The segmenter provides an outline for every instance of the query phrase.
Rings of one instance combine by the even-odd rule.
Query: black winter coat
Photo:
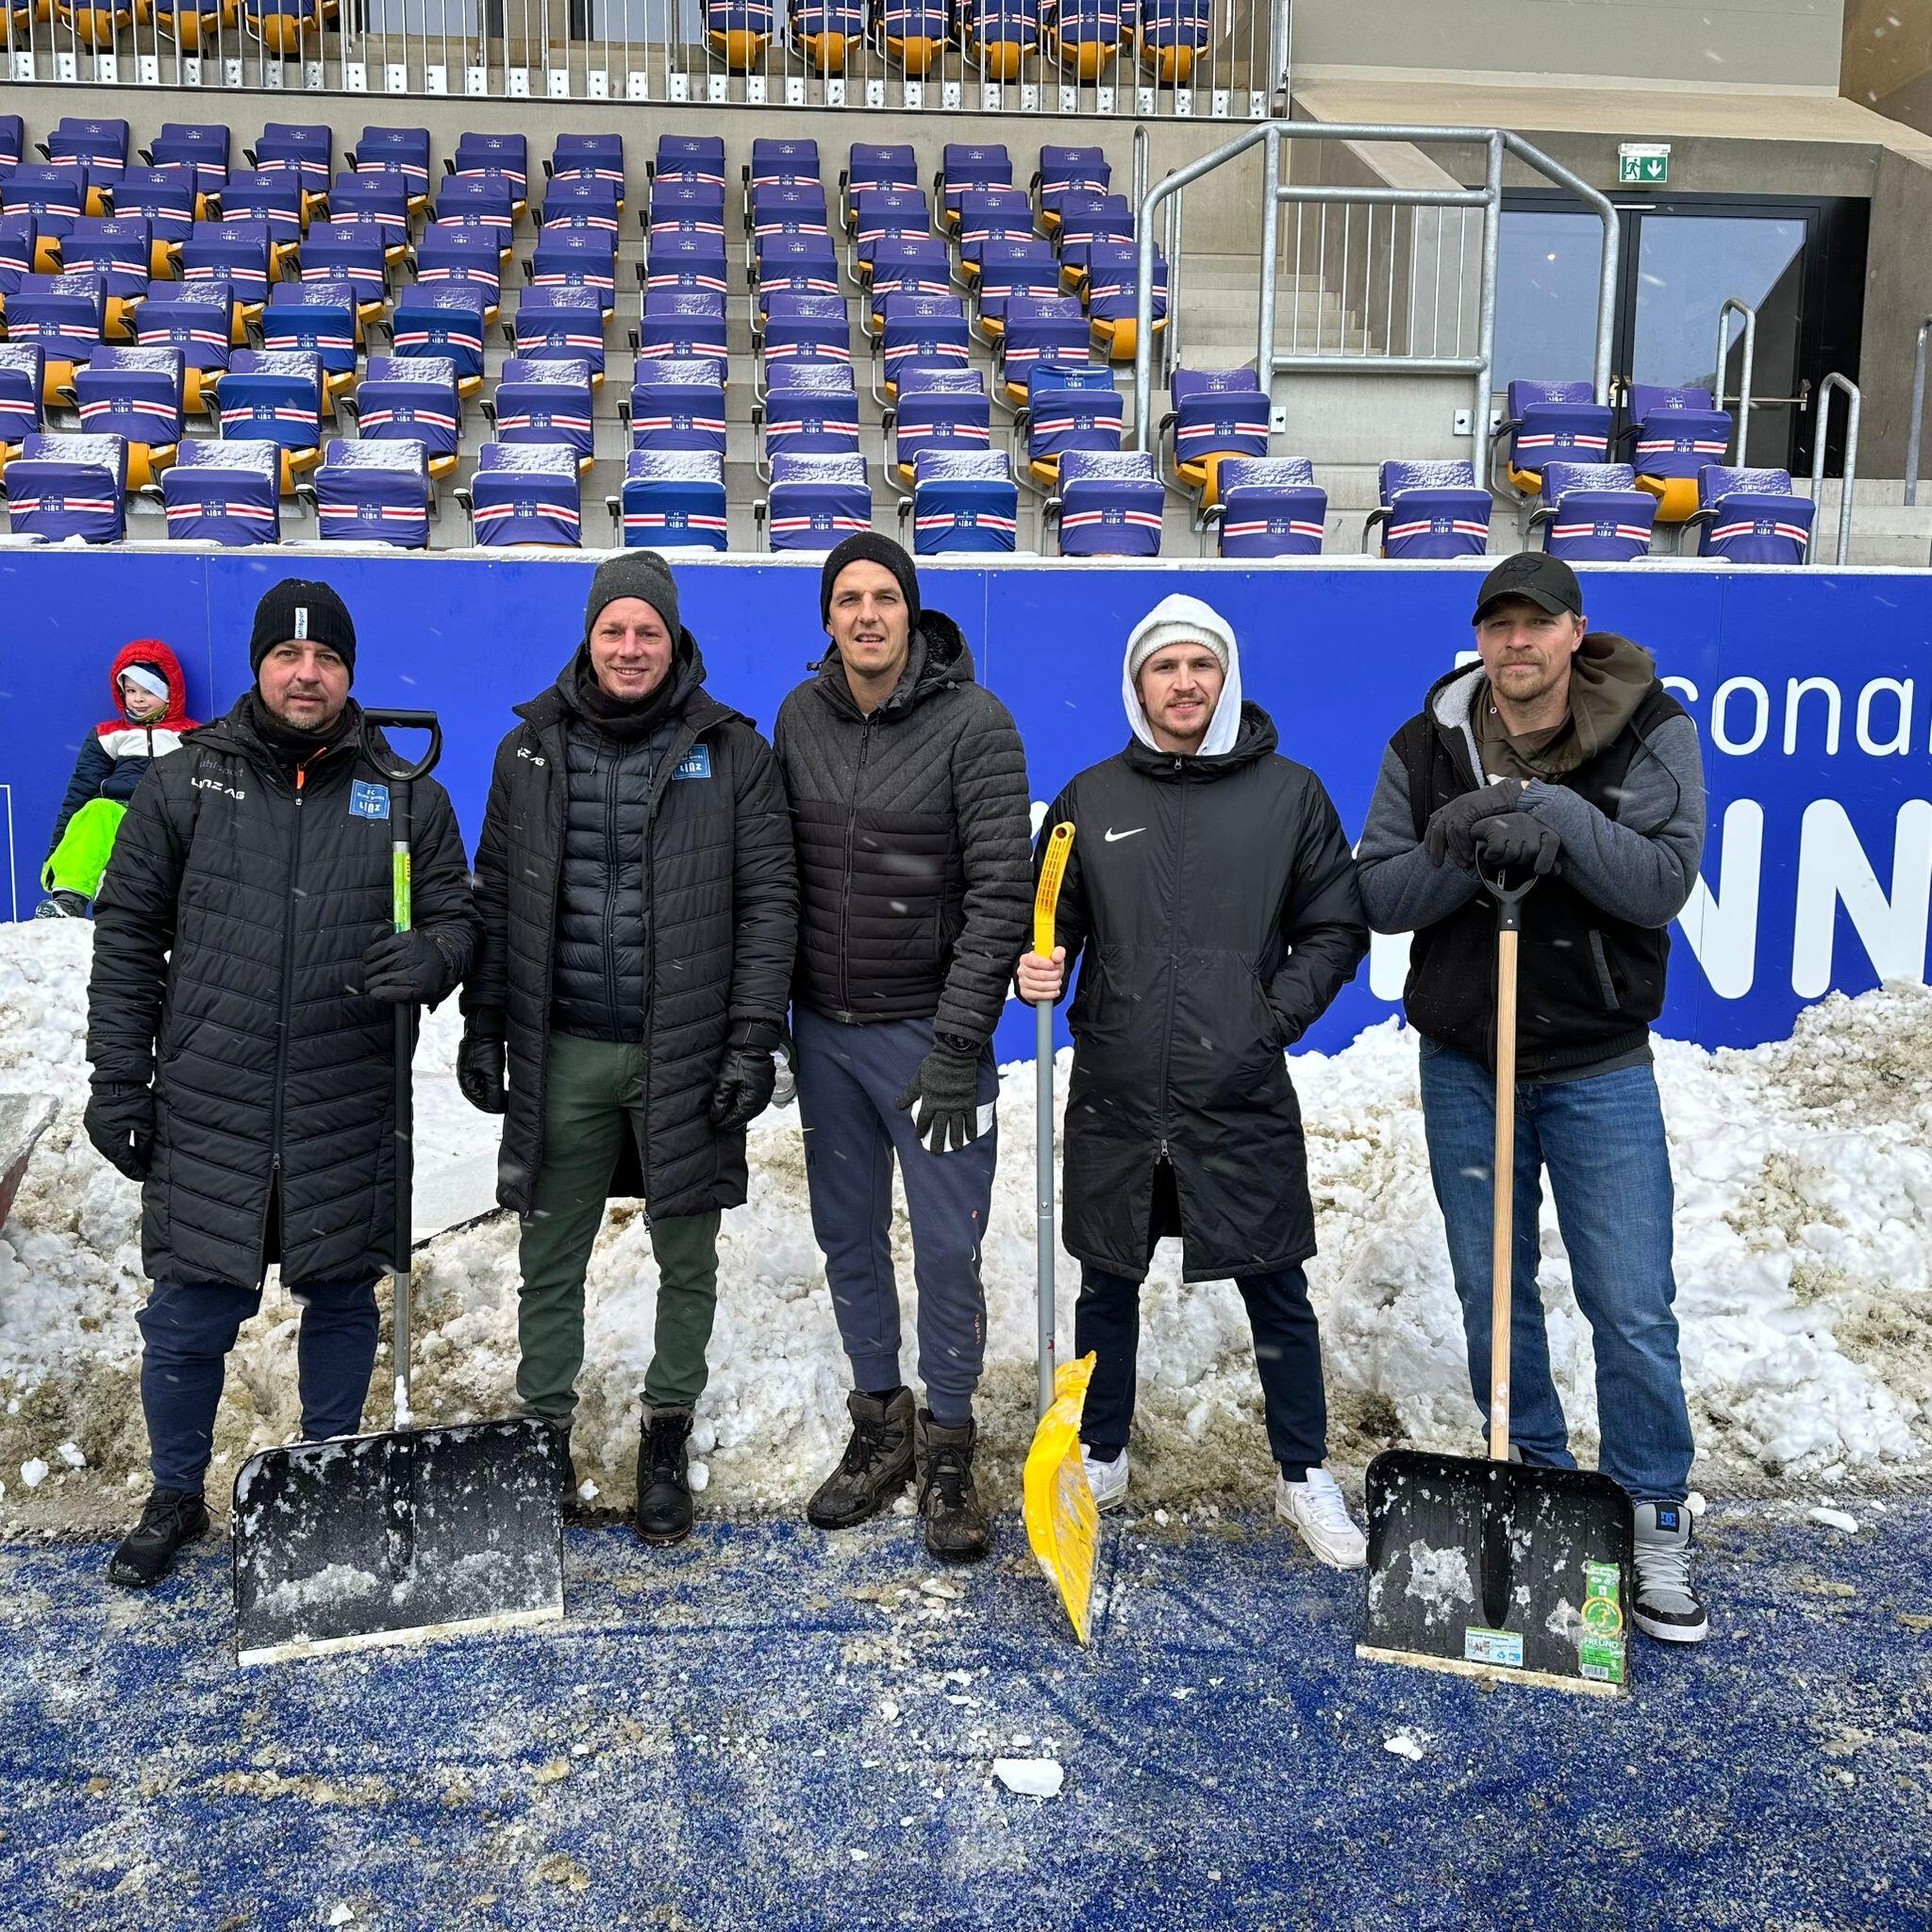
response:
[[[1139,743],[1077,775],[1052,805],[1041,833],[1065,819],[1078,827],[1058,910],[1057,936],[1080,974],[1069,1018],[1076,1048],[1064,1124],[1062,1241],[1078,1259],[1135,1280],[1145,1275],[1150,1232],[1181,1234],[1184,1279],[1215,1279],[1284,1269],[1316,1250],[1299,1107],[1283,1053],[1327,1008],[1365,958],[1369,938],[1349,845],[1326,791],[1312,772],[1275,754],[1276,731],[1264,711],[1248,703],[1235,748],[1222,757],[1173,757]],[[1180,1226],[1154,1228],[1154,1177],[1164,1158],[1176,1174]]]
[[[743,1133],[717,1134],[708,1114],[725,1044],[741,1026],[782,1024],[796,940],[797,896],[789,820],[773,752],[747,719],[703,690],[704,663],[687,631],[680,640],[671,741],[655,766],[641,824],[648,969],[642,984],[645,1127],[638,1159],[620,1158],[608,1190],[613,1197],[642,1197],[654,1220],[741,1205],[747,1186]],[[575,658],[554,686],[516,710],[522,721],[499,744],[477,856],[475,895],[483,927],[475,969],[464,986],[464,1013],[508,1037],[509,1093],[498,1167],[498,1199],[506,1208],[527,1213],[543,1152],[548,1045],[553,1018],[567,790],[567,734],[573,727]]]
[[[151,1278],[254,1287],[275,1256],[290,1286],[372,1280],[388,1270],[394,1247],[393,1008],[360,995],[360,959],[392,914],[389,788],[350,740],[308,763],[298,791],[289,767],[254,731],[245,696],[225,718],[189,733],[180,752],[151,764],[123,820],[96,904],[87,1051],[97,1081],[154,1082],[158,1107],[152,1167],[143,1189],[142,1259]],[[414,924],[435,935],[450,967],[441,998],[468,967],[475,934],[460,832],[443,787],[427,779],[411,788]],[[279,1226],[269,1224],[272,1194],[280,1201]]]
[[[1025,932],[1030,900],[1028,852],[1029,800],[1022,741],[1004,705],[974,681],[972,655],[954,622],[927,608],[898,689],[869,717],[858,708],[835,647],[821,661],[817,675],[788,694],[774,732],[795,832],[802,909],[795,996],[811,1010],[846,1023],[932,1017],[935,1030],[979,1045],[990,1038],[1000,1017]]]

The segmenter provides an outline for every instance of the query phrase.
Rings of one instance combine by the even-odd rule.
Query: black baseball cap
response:
[[[1484,577],[1472,621],[1479,624],[1492,605],[1507,597],[1521,597],[1554,614],[1583,615],[1583,602],[1579,580],[1568,562],[1541,551],[1524,551],[1505,558]]]

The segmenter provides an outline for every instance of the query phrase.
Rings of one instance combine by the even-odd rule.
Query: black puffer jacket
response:
[[[797,897],[789,820],[772,750],[748,721],[703,690],[704,664],[688,632],[681,634],[668,742],[657,761],[641,827],[647,970],[641,982],[646,1123],[640,1160],[621,1158],[608,1189],[613,1197],[642,1197],[654,1220],[741,1205],[747,1192],[743,1133],[715,1134],[708,1114],[726,1041],[741,1026],[782,1023],[796,941]],[[499,1160],[499,1202],[527,1213],[543,1150],[547,1057],[557,987],[558,901],[564,868],[568,741],[575,728],[575,658],[555,685],[516,710],[522,721],[499,744],[477,857],[475,895],[483,928],[475,968],[464,987],[464,1013],[507,1033],[509,1099]]]
[[[1023,745],[1006,707],[974,681],[971,654],[955,623],[929,608],[924,611],[906,672],[894,692],[868,718],[855,703],[835,647],[781,706],[774,735],[796,837],[802,908],[796,996],[807,1008],[834,1019],[859,1022],[933,1017],[935,1032],[984,1043],[998,1022],[1025,930],[1030,902],[1027,786]]]
[[[298,792],[286,764],[254,732],[245,696],[225,718],[189,734],[180,752],[150,766],[124,819],[95,908],[88,1052],[97,1080],[156,1085],[159,1112],[152,1168],[143,1191],[143,1262],[151,1278],[254,1287],[274,1253],[290,1285],[369,1281],[387,1271],[393,1247],[393,1008],[360,996],[360,960],[391,910],[391,798],[378,772],[361,760],[355,738],[308,765]],[[430,779],[412,787],[413,919],[435,935],[450,967],[445,994],[470,962],[475,934],[460,832],[443,787]],[[272,1185],[279,1182],[279,1228],[268,1224]]]
[[[1058,910],[1057,934],[1080,974],[1069,1019],[1076,1048],[1065,1118],[1063,1244],[1079,1259],[1133,1279],[1145,1274],[1157,1164],[1167,1158],[1176,1176],[1181,1225],[1155,1231],[1183,1236],[1185,1279],[1214,1279],[1287,1268],[1316,1251],[1299,1108],[1284,1054],[1354,976],[1369,941],[1350,848],[1326,791],[1309,770],[1276,755],[1277,732],[1260,707],[1245,704],[1236,746],[1224,756],[1178,758],[1138,743],[1075,777],[1051,807],[1041,835],[1064,819],[1078,827]]]

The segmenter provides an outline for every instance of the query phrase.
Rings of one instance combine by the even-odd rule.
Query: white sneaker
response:
[[[1111,1459],[1099,1459],[1083,1443],[1081,1455],[1089,1484],[1097,1510],[1104,1512],[1118,1508],[1124,1503],[1128,1478],[1128,1457],[1125,1449]]]
[[[1305,1480],[1293,1483],[1278,1474],[1274,1504],[1277,1516],[1292,1524],[1318,1560],[1331,1568],[1355,1569],[1366,1566],[1366,1539],[1350,1516],[1341,1493],[1332,1475],[1320,1464],[1310,1468]]]

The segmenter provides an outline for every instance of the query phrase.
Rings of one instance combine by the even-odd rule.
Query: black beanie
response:
[[[908,606],[909,627],[917,630],[923,611],[915,562],[900,544],[879,534],[864,530],[843,539],[826,558],[822,574],[821,595],[821,624],[828,624],[832,592],[839,575],[849,564],[859,561],[874,563],[889,571],[896,579]]]
[[[681,632],[678,594],[670,564],[660,554],[648,550],[625,550],[600,563],[595,571],[586,608],[585,626],[586,643],[604,607],[626,596],[639,598],[655,608],[675,645]]]
[[[261,597],[255,614],[249,650],[251,671],[258,675],[267,652],[283,642],[308,640],[326,645],[343,659],[353,684],[356,663],[357,642],[353,622],[343,602],[332,588],[319,581],[290,578],[276,583]]]

